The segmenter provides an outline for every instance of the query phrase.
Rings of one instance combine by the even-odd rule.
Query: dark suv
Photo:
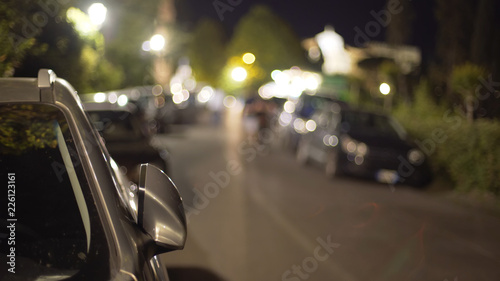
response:
[[[301,163],[305,163],[311,160],[323,164],[327,176],[334,177],[344,174],[348,174],[375,179],[381,182],[394,184],[400,182],[416,186],[422,186],[430,181],[430,173],[424,153],[417,148],[407,136],[405,131],[397,121],[390,116],[366,111],[343,108],[335,103],[330,106],[325,107],[314,114],[311,119],[314,124],[314,130],[302,136],[297,149],[297,160]]]

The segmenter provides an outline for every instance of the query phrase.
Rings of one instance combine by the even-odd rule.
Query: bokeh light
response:
[[[104,22],[106,18],[107,10],[107,8],[101,3],[93,3],[88,9],[88,13],[90,20],[93,24],[97,26],[101,26]]]
[[[250,53],[246,53],[242,56],[242,60],[247,64],[252,64],[255,62],[255,58],[256,59],[254,54]]]
[[[389,94],[391,89],[390,90],[390,86],[386,83],[382,83],[379,88],[380,92],[384,95],[388,95]]]
[[[152,36],[149,42],[150,42],[150,46],[151,50],[155,51],[159,51],[163,49],[165,45],[165,39],[163,35],[159,34],[156,34]]]
[[[235,81],[240,82],[245,80],[247,76],[247,71],[242,67],[235,67],[231,73],[231,76]]]

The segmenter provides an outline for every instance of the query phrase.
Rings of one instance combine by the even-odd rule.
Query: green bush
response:
[[[475,191],[500,195],[500,122],[494,120],[478,119],[473,123],[467,122],[465,114],[451,111],[447,111],[433,103],[426,94],[426,85],[417,88],[415,101],[412,106],[403,105],[395,109],[394,115],[407,130],[410,135],[421,143],[426,142],[435,145],[429,154],[430,164],[435,176],[448,178],[454,185],[455,190],[470,192]],[[436,141],[432,133],[439,129],[442,133],[441,143]]]
[[[439,163],[445,167],[448,173],[455,184],[457,189],[464,191],[471,191],[490,192],[500,196],[500,148],[498,145],[500,142],[500,123],[489,120],[478,120],[473,124],[464,123],[461,127],[453,131],[449,130],[449,140],[439,149],[437,154]]]

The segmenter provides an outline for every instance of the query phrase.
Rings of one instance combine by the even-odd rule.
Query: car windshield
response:
[[[386,116],[365,112],[349,111],[343,112],[343,119],[342,126],[345,131],[358,134],[363,134],[379,136],[386,136],[397,137],[403,139],[406,134],[403,128],[394,120]]]
[[[107,245],[100,220],[71,134],[63,114],[57,108],[47,105],[0,105],[0,170],[6,183],[2,185],[6,195],[4,201],[5,210],[1,212],[2,233],[8,231],[1,238],[9,237],[6,243],[2,243],[1,252],[16,274],[8,274],[7,270],[0,272],[0,279],[7,280],[14,277],[18,280],[61,280],[71,277],[71,280],[95,280],[96,274],[101,276],[106,273],[104,260],[109,260]]]
[[[142,133],[139,120],[131,113],[127,111],[87,111],[91,120],[107,142],[114,142],[135,141],[145,137]]]

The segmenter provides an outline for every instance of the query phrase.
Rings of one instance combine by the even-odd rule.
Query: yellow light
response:
[[[150,48],[154,51],[159,51],[163,49],[165,45],[165,37],[160,34],[156,34],[152,36],[150,40]]]
[[[390,90],[390,86],[386,83],[382,83],[379,88],[380,92],[384,95],[388,95],[389,94],[391,89]]]
[[[251,53],[246,53],[242,56],[242,60],[247,64],[251,64],[255,62],[255,55]]]
[[[238,67],[234,68],[231,74],[232,77],[234,81],[240,82],[245,80],[247,76],[247,71],[242,67]]]
[[[80,34],[87,35],[91,34],[97,30],[95,25],[93,25],[89,16],[79,9],[77,8],[72,7],[67,10],[66,15],[68,20],[73,23],[75,28]]]

